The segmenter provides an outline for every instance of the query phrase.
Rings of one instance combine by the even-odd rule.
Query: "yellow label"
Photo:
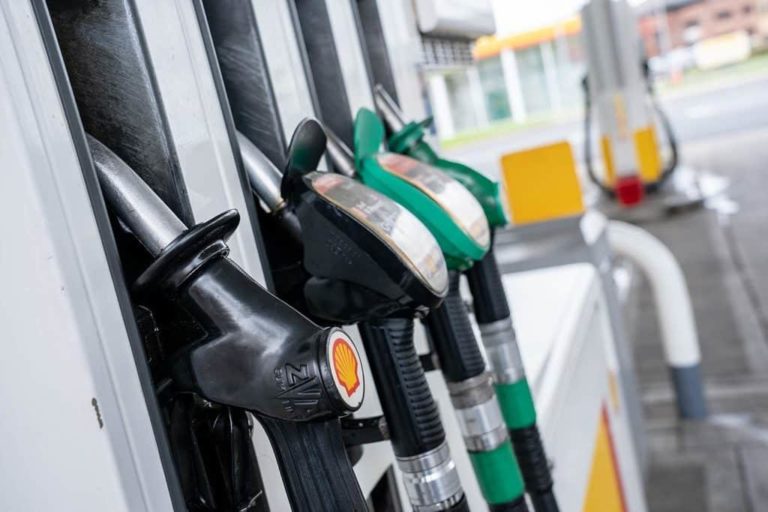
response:
[[[518,225],[545,221],[578,215],[585,211],[571,146],[567,141],[503,155],[501,162],[503,181],[513,223]]]
[[[619,472],[611,437],[609,419],[605,408],[603,408],[597,434],[587,492],[582,512],[624,512],[626,509]]]
[[[655,135],[655,131],[652,125],[638,130],[634,134],[634,144],[636,153],[636,157],[639,167],[639,173],[644,183],[652,183],[658,181],[661,171],[661,158]]]

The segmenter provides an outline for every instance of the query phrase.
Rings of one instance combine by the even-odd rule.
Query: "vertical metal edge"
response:
[[[368,73],[369,83],[372,89],[378,84],[382,85],[388,94],[397,102],[399,101],[396,85],[390,61],[390,57],[376,0],[350,0],[357,26],[359,39],[362,43],[362,51]]]
[[[200,0],[191,0],[194,8],[208,60],[210,69],[222,112],[241,187],[244,193],[247,213],[251,221],[252,229],[256,243],[260,263],[262,267],[266,286],[269,291],[274,292],[275,288],[274,282],[270,268],[256,210],[256,202],[244,169],[239,146],[236,139],[234,121],[221,74],[203,6]]]
[[[305,62],[309,67],[307,77],[312,79],[313,90],[317,100],[316,111],[324,125],[331,129],[349,146],[353,147],[353,125],[354,121],[350,106],[342,70],[331,27],[330,15],[327,8],[326,0],[289,0],[293,8],[292,17]],[[308,36],[317,37],[317,34],[308,34],[310,27],[304,26],[309,23],[322,24],[324,41],[320,41],[314,48],[319,51],[323,51],[324,62],[313,64],[308,43],[312,44]],[[318,81],[318,77],[315,71],[320,65],[326,73],[331,73],[332,84],[325,81]]]
[[[175,144],[170,142],[174,140],[171,132],[167,115],[154,71],[151,57],[149,53],[143,26],[134,0],[125,0],[136,29],[138,41],[142,54],[147,65],[147,73],[153,95],[157,104],[163,133],[169,153],[173,176],[181,186],[178,189],[180,202],[187,211],[188,219],[182,218],[189,225],[194,225],[196,221],[188,195],[188,191],[181,168]]]
[[[158,449],[169,493],[174,510],[186,510],[186,506],[167,435],[147,363],[127,287],[121,268],[121,264],[108,216],[106,206],[98,181],[77,108],[56,38],[44,0],[30,0],[49,61],[78,160],[82,169],[84,182],[91,201],[91,205],[104,250],[110,274],[115,285],[115,291],[127,334]]]

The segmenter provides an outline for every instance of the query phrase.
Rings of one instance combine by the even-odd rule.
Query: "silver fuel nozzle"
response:
[[[354,157],[352,151],[339,139],[337,135],[327,128],[324,128],[327,140],[326,143],[326,151],[330,158],[335,169],[341,174],[351,178],[356,176],[356,171]]]
[[[133,233],[139,241],[152,255],[156,256],[175,239],[187,230],[187,227],[155,193],[124,161],[91,135],[86,135],[88,140],[101,188],[108,202],[115,211],[118,217]]]
[[[403,113],[400,108],[391,96],[387,92],[381,84],[377,84],[374,88],[374,104],[385,122],[392,132],[398,132],[404,128],[406,124]]]
[[[264,203],[271,214],[285,207],[285,201],[281,193],[281,184],[283,176],[279,169],[244,135],[238,131],[236,134],[244,167],[252,190]]]

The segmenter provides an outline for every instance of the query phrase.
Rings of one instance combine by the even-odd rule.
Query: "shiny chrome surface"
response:
[[[355,177],[356,171],[354,157],[350,149],[339,139],[337,135],[330,130],[326,129],[327,142],[326,146],[327,152],[337,172],[348,177]]]
[[[282,178],[282,174],[270,160],[244,135],[238,131],[237,137],[243,163],[250,185],[254,192],[263,202],[271,213],[283,207],[285,203],[281,195],[280,189]]]
[[[495,396],[485,402],[471,407],[456,410],[459,426],[469,452],[486,451],[491,451],[504,442],[508,436],[507,429],[498,403]]]
[[[511,319],[507,318],[492,323],[480,325],[481,337],[484,345],[489,366],[497,383],[513,383],[525,377],[525,372],[518,346],[515,340],[515,334]]]
[[[115,211],[120,220],[127,225],[136,237],[153,256],[157,255],[169,244],[187,229],[187,228],[170,209],[128,165],[110,150],[92,136],[88,135],[88,141],[100,184],[108,203]]]
[[[398,465],[403,474],[404,485],[414,511],[421,512],[436,512],[449,509],[463,498],[463,493],[458,474],[447,444],[445,442],[433,450],[413,457],[397,458]]]
[[[404,128],[406,124],[401,111],[399,107],[387,92],[381,84],[376,84],[374,92],[374,102],[377,110],[384,120],[386,124],[392,132],[398,132]]]

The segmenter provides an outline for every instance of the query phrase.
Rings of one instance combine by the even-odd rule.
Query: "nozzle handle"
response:
[[[381,400],[382,408],[389,428],[390,438],[397,457],[412,457],[435,449],[445,441],[445,435],[438,410],[433,398],[413,343],[413,318],[384,318],[363,322],[358,325],[368,358],[371,362],[371,371]]]
[[[476,262],[466,273],[473,300],[473,308],[478,324],[488,324],[509,318],[511,314],[495,255],[492,247],[481,260]]]
[[[445,379],[449,382],[461,382],[485,373],[485,363],[460,293],[460,274],[456,271],[449,271],[449,292],[443,303],[426,317],[425,321],[431,341],[437,353]]]
[[[357,479],[344,447],[339,419],[302,423],[292,422],[266,417],[258,418],[271,441],[292,508],[297,511],[310,510],[322,512],[348,511],[363,512],[367,510],[366,501],[357,483]]]

